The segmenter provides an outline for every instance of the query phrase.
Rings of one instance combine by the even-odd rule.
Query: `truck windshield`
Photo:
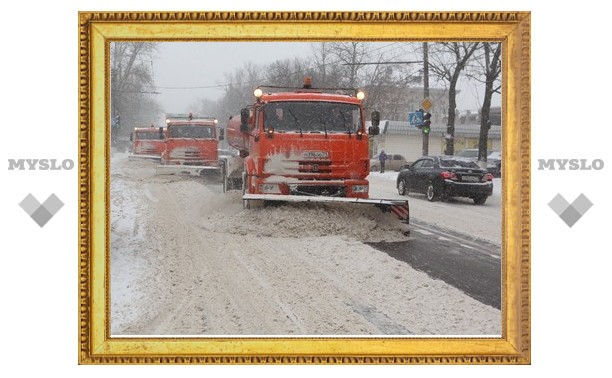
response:
[[[328,102],[316,102],[275,102],[267,104],[264,113],[264,122],[266,130],[271,127],[277,131],[307,133],[335,133],[339,132],[348,133],[356,133],[361,127],[360,107],[356,104],[352,104]]]
[[[169,127],[169,132],[170,138],[191,138],[210,139],[214,137],[212,126],[179,125],[174,125]]]
[[[157,131],[151,132],[136,132],[136,140],[158,140],[160,139],[159,135],[159,131],[155,130]]]

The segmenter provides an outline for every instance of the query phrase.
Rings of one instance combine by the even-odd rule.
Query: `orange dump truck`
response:
[[[307,81],[303,88],[274,92],[263,92],[267,89],[279,89],[274,87],[258,87],[255,91],[256,102],[251,107],[242,109],[241,114],[230,118],[226,128],[226,137],[229,144],[240,151],[240,156],[223,160],[224,190],[243,189],[243,201],[246,207],[266,201],[315,202],[343,202],[372,204],[393,212],[401,219],[407,222],[409,217],[408,202],[400,200],[371,199],[368,195],[369,191],[369,135],[378,135],[379,112],[372,112],[372,126],[366,131],[364,108],[362,102],[364,95],[360,90],[349,94],[327,93],[320,89],[312,89]]]
[[[186,173],[200,175],[220,172],[218,153],[217,119],[213,117],[204,117],[196,116],[191,114],[185,115],[168,115],[166,120],[165,141],[165,146],[161,156],[161,164],[156,171],[160,174]]]
[[[141,159],[150,159],[160,161],[161,155],[165,148],[165,134],[162,127],[158,128],[152,126],[150,127],[136,127],[130,135],[131,146],[131,150],[128,156],[130,160]]]

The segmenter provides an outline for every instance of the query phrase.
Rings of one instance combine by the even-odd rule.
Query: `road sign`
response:
[[[421,104],[422,108],[427,111],[429,111],[433,105],[433,104],[429,98],[425,98]]]
[[[408,123],[412,126],[421,126],[423,123],[423,112],[421,111],[416,111],[414,112],[409,112],[408,117]]]

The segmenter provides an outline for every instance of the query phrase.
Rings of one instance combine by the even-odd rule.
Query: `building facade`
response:
[[[412,126],[407,122],[402,121],[380,120],[380,135],[371,138],[370,152],[373,157],[382,150],[388,153],[402,154],[410,164],[422,155],[423,149],[423,135],[421,129]],[[455,154],[465,149],[478,148],[480,133],[480,119],[477,114],[469,112],[459,114],[455,122],[454,145]],[[429,136],[428,155],[438,155],[445,154],[447,127],[441,116],[438,120],[434,118]],[[501,151],[502,146],[501,142],[502,132],[501,125],[492,124],[488,132],[487,151]]]

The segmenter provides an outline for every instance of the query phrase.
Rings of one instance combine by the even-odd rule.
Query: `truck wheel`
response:
[[[242,190],[243,196],[247,193],[247,189],[249,185],[249,176],[245,173],[247,172],[243,172],[242,175]],[[243,208],[246,209],[250,209],[254,206],[251,205],[253,205],[251,200],[244,200],[243,198]]]
[[[259,199],[257,200],[244,200],[242,201],[246,203],[245,208],[248,209],[255,209],[262,208],[266,205],[265,204],[264,200]]]
[[[261,208],[265,206],[265,204],[264,200],[259,199],[255,200],[256,199],[248,200],[244,200],[243,198],[243,208],[246,209],[254,209]]]
[[[219,178],[221,182],[225,185],[225,181],[227,177],[227,173],[226,162],[225,160],[219,160],[219,172],[220,176]],[[224,191],[225,193],[225,188]]]
[[[265,203],[264,200],[244,200],[243,198],[243,208],[248,209],[252,209],[264,207]],[[242,186],[243,196],[247,193],[247,189],[250,184],[249,182],[250,180],[249,176],[246,175],[246,172],[243,172]]]
[[[243,171],[242,180],[242,192],[243,196],[246,194],[247,190],[248,182],[248,178],[244,172]],[[243,208],[246,209],[250,209],[250,205],[248,200],[244,200],[243,198]]]
[[[241,179],[239,178],[233,178],[225,177],[223,184],[224,192],[231,190],[240,190],[241,186]]]
[[[231,184],[227,175],[225,164],[222,163],[220,168],[221,173],[221,177],[223,192],[224,193],[231,189]]]

